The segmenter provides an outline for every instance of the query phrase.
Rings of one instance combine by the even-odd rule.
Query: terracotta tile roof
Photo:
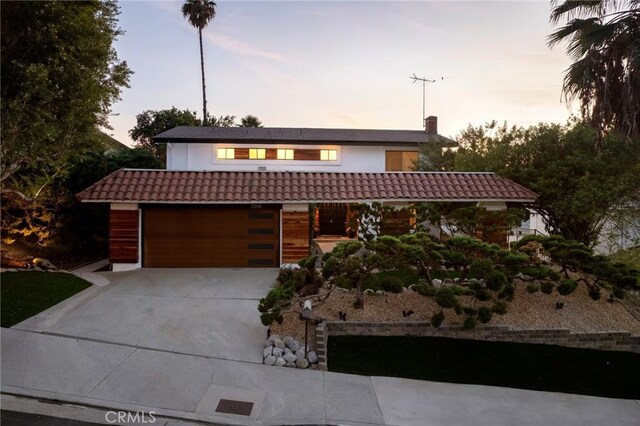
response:
[[[130,202],[221,203],[275,203],[320,202],[393,201],[479,201],[493,200],[523,202],[531,202],[537,197],[535,193],[510,180],[491,173],[448,173],[404,172],[382,173],[276,172],[183,171],[120,169],[78,194],[78,198],[85,202]]]
[[[182,126],[178,126],[152,137],[154,142],[167,143],[196,143],[200,142],[209,143],[219,141],[230,143],[253,143],[270,144],[275,143],[328,144],[335,143],[349,145],[413,145],[438,142],[448,146],[455,146],[457,142],[440,135],[427,133],[423,130],[356,129],[314,128],[283,128],[267,127],[261,128]]]

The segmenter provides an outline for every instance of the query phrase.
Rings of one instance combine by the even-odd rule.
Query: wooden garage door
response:
[[[148,207],[143,210],[143,254],[145,267],[271,267],[279,265],[279,211],[259,208],[218,208],[210,207],[172,206],[170,207]]]

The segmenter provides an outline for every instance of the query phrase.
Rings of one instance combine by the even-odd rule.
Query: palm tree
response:
[[[258,128],[263,127],[263,125],[259,118],[256,116],[251,115],[247,115],[241,119],[241,123],[238,127],[249,127]]]
[[[565,18],[568,22],[547,38],[550,48],[563,41],[567,42],[567,53],[574,61],[567,70],[564,78],[563,91],[567,100],[579,99],[583,116],[598,130],[600,149],[603,135],[607,130],[615,130],[629,140],[640,137],[640,0],[565,0],[561,3],[553,2],[554,6],[551,13],[551,23],[556,24]]]
[[[203,52],[202,31],[215,16],[216,3],[211,0],[185,0],[181,10],[183,15],[189,22],[192,26],[198,29],[201,62],[202,82],[203,110],[203,125],[207,124],[208,118],[206,106],[206,94],[205,77]]]

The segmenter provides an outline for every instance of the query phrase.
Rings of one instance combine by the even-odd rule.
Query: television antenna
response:
[[[445,77],[441,77],[438,79],[429,79],[425,77],[419,77],[414,73],[409,77],[414,83],[418,82],[422,82],[423,95],[422,100],[422,116],[421,120],[425,125],[426,121],[426,83],[434,83],[445,79]]]

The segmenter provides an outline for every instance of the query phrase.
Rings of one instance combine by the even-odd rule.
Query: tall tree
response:
[[[64,174],[69,157],[100,143],[96,135],[96,126],[108,126],[107,118],[112,104],[119,99],[122,87],[127,87],[131,72],[124,61],[120,60],[112,44],[122,32],[117,23],[119,8],[114,0],[79,2],[55,1],[39,2],[23,1],[3,2],[1,6],[1,107],[2,115],[1,178],[4,196],[11,190],[15,194],[20,193],[22,198],[35,198],[43,195],[55,177]]]
[[[215,18],[216,10],[216,3],[211,0],[186,0],[182,6],[182,14],[189,22],[193,26],[198,29],[200,53],[201,64],[202,84],[203,110],[203,121],[206,126],[208,121],[206,95],[205,75],[202,36],[202,30]]]
[[[178,126],[201,126],[202,122],[196,115],[196,111],[184,110],[180,110],[173,106],[171,109],[161,110],[146,110],[136,116],[136,126],[129,131],[131,138],[136,142],[136,146],[144,149],[150,152],[159,160],[164,164],[166,161],[166,144],[154,144],[151,139],[160,133]]]
[[[627,144],[615,134],[606,135],[603,150],[598,150],[595,143],[597,136],[591,127],[581,122],[572,122],[564,126],[555,124],[542,124],[527,128],[500,126],[493,122],[486,126],[470,127],[457,136],[459,147],[455,155],[455,165],[451,168],[458,171],[493,171],[531,189],[539,194],[538,200],[529,207],[544,218],[548,231],[591,245],[595,243],[605,222],[616,209],[624,208],[640,198],[640,144]]]
[[[131,72],[125,62],[119,59],[112,43],[122,34],[117,21],[119,9],[115,1],[105,0],[79,2],[57,1],[38,2],[24,1],[2,2],[0,15],[1,87],[2,143],[0,149],[0,180],[2,187],[2,235],[4,244],[9,244],[15,239],[47,245],[62,235],[65,213],[73,198],[60,182],[68,178],[74,158],[96,151],[105,152],[104,139],[96,129],[100,126],[107,127],[111,105],[120,98],[121,88],[127,87]]]
[[[567,99],[579,99],[583,115],[598,131],[597,147],[601,149],[606,131],[613,128],[628,140],[640,140],[640,42],[640,0],[565,0],[561,3],[553,2],[555,6],[551,13],[551,22],[555,24],[566,18],[567,23],[548,37],[550,47],[562,42],[567,42],[567,53],[574,61],[567,70],[564,79],[563,90]]]
[[[253,115],[247,115],[241,119],[241,123],[238,127],[249,127],[258,128],[263,127],[263,125],[259,118]]]

